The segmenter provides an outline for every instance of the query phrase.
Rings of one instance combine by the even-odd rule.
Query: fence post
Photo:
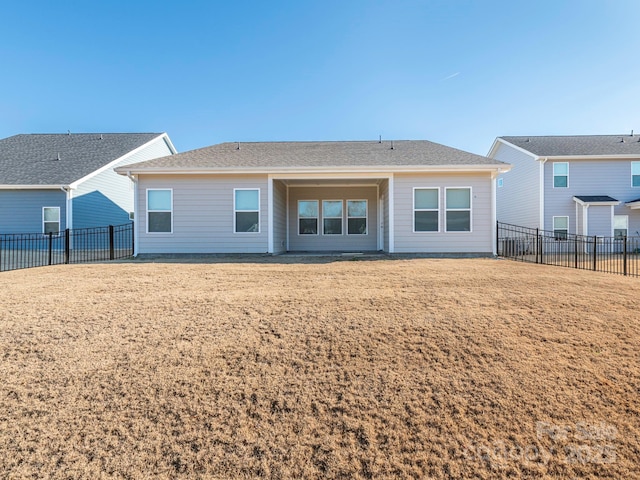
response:
[[[65,231],[64,252],[64,263],[69,265],[70,261],[70,232],[69,228],[66,228]]]
[[[48,265],[52,265],[52,242],[53,232],[48,232]]]
[[[623,238],[623,272],[625,276],[628,275],[627,266],[627,239],[626,234]]]
[[[539,232],[539,228],[536,228],[536,259],[535,263],[538,264],[539,262],[539,245],[540,239]]]
[[[500,232],[499,223],[497,220],[496,225],[496,256],[498,256],[500,255],[499,248],[499,240]]]
[[[114,260],[114,229],[113,225],[109,225],[109,258],[110,260]]]
[[[576,234],[574,237],[574,266],[577,270],[578,268],[578,237]]]
[[[1,235],[0,237],[0,272],[2,272],[2,264],[3,250],[2,241],[3,239]]]
[[[594,236],[593,239],[594,239],[593,250],[593,271],[597,271],[597,236]]]
[[[131,240],[132,238],[131,247],[131,255],[133,255],[135,251],[135,222],[131,222]]]

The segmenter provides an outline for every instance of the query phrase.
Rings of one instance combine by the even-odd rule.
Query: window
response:
[[[498,178],[497,181],[497,187],[499,188],[503,187],[503,178]]]
[[[301,235],[318,235],[318,200],[300,200],[298,203],[298,219],[299,229],[298,233]]]
[[[367,235],[367,200],[347,200],[347,235]]]
[[[554,238],[558,241],[563,240],[567,240],[568,233],[569,217],[567,216],[553,216],[553,224]]]
[[[47,234],[50,233],[58,233],[60,230],[60,207],[43,207],[43,233]]]
[[[631,162],[632,176],[632,187],[640,187],[640,162]]]
[[[414,188],[414,232],[439,232],[439,202],[440,192],[439,188]]]
[[[554,162],[553,165],[553,184],[554,188],[564,188],[568,187],[568,182],[569,164],[566,162]]]
[[[172,189],[147,189],[147,213],[148,217],[147,228],[147,233],[172,233]]]
[[[613,233],[616,238],[625,237],[628,235],[628,215],[614,215],[614,220],[613,225],[614,231]]]
[[[342,235],[343,204],[342,200],[323,200],[322,204],[323,226],[323,235]]]
[[[133,212],[129,212],[129,220],[134,221],[135,219],[135,213]]]
[[[234,189],[234,233],[259,233],[260,229],[260,224],[259,220],[260,212],[260,204],[259,200],[260,194],[260,189]]]
[[[445,192],[446,210],[446,232],[471,232],[471,188],[466,187],[464,188],[446,188]]]

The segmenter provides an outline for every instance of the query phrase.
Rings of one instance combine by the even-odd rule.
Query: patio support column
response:
[[[274,203],[273,186],[274,180],[271,174],[268,175],[267,192],[268,226],[268,254],[274,254]]]
[[[388,249],[389,253],[395,253],[394,230],[394,174],[390,173],[388,180],[388,206],[389,210],[388,219],[389,225],[387,226],[388,230],[388,234],[389,240]]]

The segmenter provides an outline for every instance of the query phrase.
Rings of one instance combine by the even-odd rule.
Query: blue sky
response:
[[[461,0],[423,1],[326,0],[320,1],[201,1],[167,2],[125,1],[89,2],[59,0],[4,3],[0,36],[0,138],[20,133],[166,131],[180,152],[225,141],[318,140],[409,139],[427,139],[485,155],[497,135],[524,135],[621,133],[640,128],[640,51],[636,1],[577,0],[573,1],[465,1]]]

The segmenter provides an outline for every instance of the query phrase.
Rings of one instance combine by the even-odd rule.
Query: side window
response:
[[[347,235],[367,235],[367,200],[347,200]]]
[[[47,234],[50,233],[58,233],[60,230],[60,207],[43,207],[43,233]]]
[[[298,203],[298,235],[318,235],[318,200],[300,200]]]
[[[640,187],[640,162],[633,162],[631,163],[632,175],[632,187]]]
[[[471,188],[465,187],[463,188],[446,188],[445,192],[446,226],[446,232],[471,232]]]
[[[147,233],[172,233],[172,211],[173,207],[172,198],[172,189],[147,189]]]
[[[439,202],[440,192],[439,188],[414,188],[414,232],[439,232]]]
[[[554,239],[558,241],[567,240],[568,233],[569,217],[567,216],[553,216],[553,223]]]
[[[260,189],[234,189],[234,233],[260,233],[260,207],[259,203]]]
[[[568,162],[553,162],[553,188],[564,188],[568,187],[569,166]]]

